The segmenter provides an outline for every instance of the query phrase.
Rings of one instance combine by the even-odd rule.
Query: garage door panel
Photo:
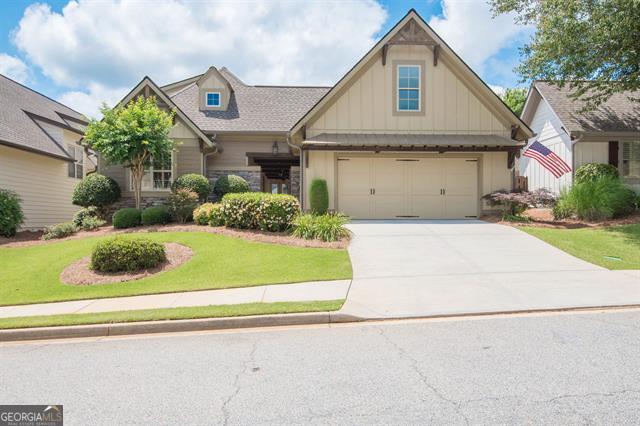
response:
[[[406,195],[389,196],[391,195],[383,196],[379,196],[376,188],[376,193],[373,198],[374,202],[374,217],[380,219],[402,217],[407,215],[406,200]]]
[[[410,206],[409,215],[424,219],[440,219],[444,218],[444,200],[442,196],[438,194],[439,195],[427,196],[419,195],[413,197],[410,201]]]
[[[338,167],[340,191],[340,195],[353,196],[369,195],[372,187],[370,180],[370,160],[361,158],[353,158],[349,159],[338,159]]]

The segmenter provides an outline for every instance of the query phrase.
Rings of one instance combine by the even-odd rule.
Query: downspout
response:
[[[299,151],[299,199],[302,210],[304,211],[304,198],[303,200],[304,192],[304,151],[298,146],[292,143],[291,144],[291,140],[290,133],[287,133],[286,140],[287,145],[291,148]]]
[[[577,137],[575,137],[570,134],[570,139],[572,143],[571,158],[572,163],[571,167],[572,169],[571,174],[572,178],[571,180],[571,184],[572,186],[575,178],[576,159],[575,146],[579,142],[583,139],[584,135],[585,134],[581,134]]]
[[[208,156],[219,153],[219,148],[217,144],[215,144],[214,147],[214,151],[203,154],[203,162],[202,166],[203,174],[208,180],[207,173],[207,160]],[[215,142],[217,135],[218,134],[214,134],[211,136],[211,140]]]

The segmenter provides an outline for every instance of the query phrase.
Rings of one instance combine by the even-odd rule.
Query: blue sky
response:
[[[388,0],[314,1],[300,2],[284,0],[256,3],[250,1],[216,2],[180,0],[42,0],[10,0],[0,2],[0,72],[89,115],[95,115],[100,102],[114,103],[146,74],[162,85],[203,72],[210,65],[227,66],[247,82],[257,84],[332,84],[411,8],[415,8],[454,50],[489,84],[497,89],[521,85],[513,70],[519,59],[518,50],[531,35],[532,29],[514,25],[512,17],[502,16],[494,20],[485,2],[481,0]]]

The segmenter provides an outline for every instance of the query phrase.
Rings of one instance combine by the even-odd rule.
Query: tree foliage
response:
[[[536,31],[530,42],[522,50],[523,59],[517,70],[524,80],[547,80],[562,87],[568,84],[574,98],[585,101],[584,110],[592,109],[604,102],[613,94],[640,89],[640,0],[582,0],[578,1],[556,0],[490,0],[494,14],[515,12],[519,23],[536,26]]]
[[[92,120],[85,131],[85,140],[88,145],[99,153],[108,163],[121,165],[130,169],[135,195],[136,207],[140,208],[141,198],[141,186],[145,168],[149,166],[152,158],[156,160],[169,157],[177,144],[168,136],[173,124],[174,111],[166,112],[159,108],[154,97],[139,97],[124,107],[119,106],[112,109],[104,105],[101,109],[103,120]]]
[[[525,103],[527,95],[527,88],[507,88],[502,96],[502,99],[516,115],[520,116],[523,110]]]

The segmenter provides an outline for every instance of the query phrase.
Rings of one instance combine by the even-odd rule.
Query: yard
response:
[[[345,279],[351,278],[352,274],[350,260],[345,249],[305,248],[254,242],[226,236],[202,232],[150,232],[142,235],[157,242],[174,242],[190,247],[195,255],[186,263],[174,269],[141,280],[101,285],[71,285],[60,283],[59,275],[68,265],[81,258],[90,255],[91,250],[102,237],[69,240],[27,247],[7,248],[0,247],[0,306],[9,305],[111,297],[193,290],[230,288],[282,283]],[[130,238],[137,234],[127,234],[122,238]]]
[[[557,228],[531,227],[524,226],[518,228],[550,244],[563,250],[572,255],[589,262],[613,270],[640,269],[640,224],[624,225],[600,228],[561,229]]]

